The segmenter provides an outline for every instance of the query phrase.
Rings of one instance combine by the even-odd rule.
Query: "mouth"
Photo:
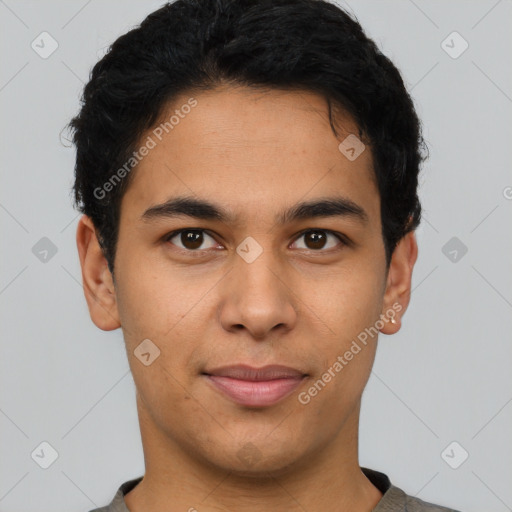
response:
[[[308,375],[290,367],[275,365],[266,366],[261,368],[256,368],[245,365],[235,365],[220,368],[205,372],[202,374],[212,386],[237,404],[247,407],[267,407],[276,404],[292,393]]]

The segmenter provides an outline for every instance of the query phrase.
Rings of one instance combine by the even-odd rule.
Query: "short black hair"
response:
[[[421,125],[399,71],[366,35],[356,19],[334,4],[322,0],[178,0],[166,4],[151,14],[137,27],[118,38],[94,67],[84,89],[79,112],[69,123],[76,152],[74,195],[77,209],[92,219],[109,268],[113,272],[120,217],[120,203],[133,173],[121,173],[125,177],[113,186],[103,187],[132,158],[142,135],[160,119],[164,110],[174,98],[189,91],[214,89],[221,85],[227,85],[309,91],[322,95],[327,101],[331,128],[336,132],[332,119],[332,107],[337,107],[351,115],[358,127],[360,138],[370,144],[374,171],[381,201],[382,232],[388,269],[393,251],[400,239],[419,225],[422,207],[417,194],[418,176],[425,146],[421,133]]]

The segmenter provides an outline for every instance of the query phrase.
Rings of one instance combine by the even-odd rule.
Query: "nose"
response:
[[[233,332],[241,331],[246,329],[254,339],[263,340],[278,331],[285,333],[293,329],[297,321],[297,305],[294,301],[294,296],[290,286],[286,282],[286,275],[278,259],[273,256],[272,251],[268,249],[263,251],[254,261],[248,262],[238,255],[234,255],[234,266],[223,283],[220,319],[222,326],[226,331]]]

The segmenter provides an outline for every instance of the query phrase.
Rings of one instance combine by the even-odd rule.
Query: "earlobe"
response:
[[[414,230],[408,233],[400,240],[395,249],[391,259],[383,302],[383,306],[382,317],[385,324],[380,331],[385,334],[394,334],[400,330],[401,326],[401,319],[405,312],[409,304],[411,292],[412,273],[418,254],[418,248]]]
[[[120,324],[115,289],[112,275],[108,267],[106,259],[98,241],[94,224],[88,216],[83,215],[78,223],[76,239],[82,273],[83,288],[92,321],[99,328],[107,331],[119,328]]]

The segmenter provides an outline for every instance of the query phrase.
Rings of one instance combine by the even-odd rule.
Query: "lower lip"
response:
[[[219,390],[240,405],[251,407],[267,407],[275,404],[290,394],[301,384],[303,377],[287,378],[277,379],[266,381],[249,381],[236,379],[227,377],[207,375],[208,380]]]

